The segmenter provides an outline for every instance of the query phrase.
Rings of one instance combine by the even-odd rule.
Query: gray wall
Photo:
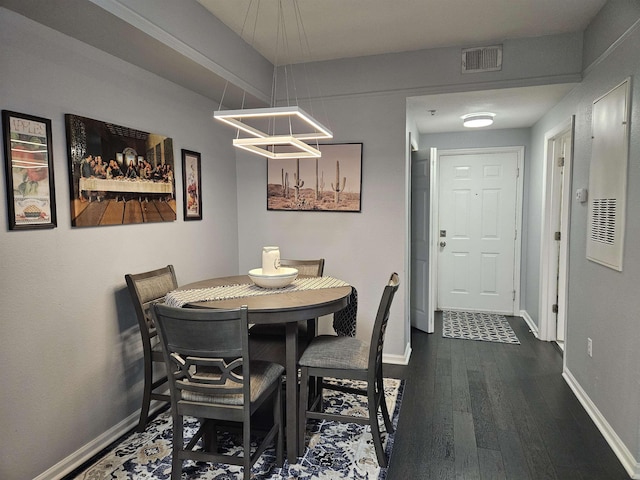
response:
[[[2,365],[0,479],[31,479],[104,434],[140,408],[142,355],[137,323],[125,286],[124,274],[175,264],[180,284],[210,276],[237,273],[238,248],[235,162],[228,130],[215,125],[210,117],[215,106],[206,99],[162,79],[4,9],[0,8],[0,90],[1,108],[43,117],[52,120],[53,147],[58,228],[38,231],[7,231],[7,208],[0,208],[0,262],[2,269],[0,292],[3,331],[0,337],[0,361]],[[64,117],[67,112],[173,137],[174,145],[178,215],[177,222],[77,229],[70,228],[69,187]],[[203,222],[183,222],[182,217],[180,148],[202,152]],[[0,179],[4,191],[5,175],[3,167]]]
[[[609,0],[603,7],[585,31],[584,36],[583,64],[585,68],[589,67],[615,43],[619,40],[621,36],[635,24],[640,16],[640,3],[636,0]]]
[[[586,260],[587,205],[572,201],[571,210],[569,257],[569,284],[566,349],[565,353],[566,369],[593,404],[599,413],[635,459],[640,458],[639,428],[640,422],[640,361],[638,312],[640,308],[638,289],[640,282],[640,143],[638,98],[640,98],[640,55],[640,28],[636,28],[616,49],[589,69],[582,83],[539,122],[533,130],[534,155],[542,160],[542,147],[545,133],[575,114],[574,159],[572,189],[588,187],[591,155],[591,103],[631,75],[632,79],[631,131],[628,170],[628,182],[624,260],[622,273]],[[540,204],[537,199],[530,204],[529,220],[540,218]],[[537,183],[529,186],[533,192],[541,189],[542,174],[540,170],[531,176]],[[611,28],[629,19],[611,18],[612,10],[607,10],[607,18],[611,19]],[[593,358],[587,357],[587,337],[593,340]],[[596,22],[598,30],[607,29],[600,22]],[[617,14],[626,15],[628,10],[618,9]],[[586,58],[597,58],[593,52],[589,52]],[[636,10],[636,20],[640,14],[640,10]],[[541,163],[533,163],[541,169]]]

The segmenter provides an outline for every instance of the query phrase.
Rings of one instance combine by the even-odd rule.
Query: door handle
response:
[[[444,247],[446,246],[446,242],[442,241],[439,243],[440,247]]]

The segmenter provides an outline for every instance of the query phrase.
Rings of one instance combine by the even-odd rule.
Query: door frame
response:
[[[540,258],[540,266],[538,320],[538,335],[539,340],[556,341],[557,321],[551,310],[557,290],[559,308],[558,315],[562,315],[564,319],[564,338],[566,343],[568,280],[568,258],[570,210],[572,193],[571,189],[573,156],[575,132],[575,116],[572,116],[546,133],[544,139],[544,155],[542,195],[542,214]],[[553,147],[553,142],[567,133],[570,133],[570,156],[565,157],[562,181],[562,201],[553,195],[554,185],[558,180]],[[555,255],[556,250],[554,245],[555,219],[560,218],[563,228],[561,235],[559,257]]]
[[[522,221],[523,187],[524,167],[524,146],[510,146],[508,147],[486,147],[438,150],[431,158],[430,181],[431,179],[430,206],[429,245],[429,303],[430,307],[429,318],[429,326],[431,331],[434,327],[435,311],[438,307],[437,303],[438,293],[438,266],[437,243],[439,236],[439,199],[440,191],[439,180],[440,158],[444,156],[459,155],[501,153],[515,153],[517,158],[516,199],[516,205],[514,263],[514,286],[515,296],[513,304],[513,315],[520,315],[520,277],[522,241],[521,243]]]

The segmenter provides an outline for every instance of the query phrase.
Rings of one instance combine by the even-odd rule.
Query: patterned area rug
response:
[[[508,322],[505,316],[496,314],[453,311],[443,311],[443,337],[461,339],[476,340],[515,344],[521,344]]]
[[[283,468],[275,467],[275,452],[273,448],[267,449],[252,469],[252,480],[279,480],[292,479],[309,480],[360,479],[364,480],[385,479],[387,470],[378,466],[372,438],[369,427],[351,423],[342,423],[310,420],[307,424],[307,449],[297,464],[289,465],[286,459]],[[171,471],[171,455],[172,425],[170,413],[165,411],[149,424],[145,432],[132,434],[106,452],[103,457],[77,475],[69,478],[90,480],[107,479],[169,479]],[[242,467],[220,464],[196,463],[188,460],[183,462],[182,479],[231,480],[242,478]],[[324,398],[326,412],[347,412],[351,415],[367,416],[366,398],[332,391],[325,390]],[[394,428],[397,424],[404,385],[400,379],[384,379],[385,393]],[[238,444],[240,439],[226,433],[219,441],[219,445],[226,453],[240,455],[242,451]],[[394,436],[385,434],[383,420],[379,415],[384,447],[390,459]],[[185,430],[185,441],[189,440],[198,428],[197,419],[190,419]],[[348,382],[358,387],[358,382]]]

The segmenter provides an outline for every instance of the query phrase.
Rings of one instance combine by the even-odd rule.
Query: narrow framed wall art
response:
[[[4,143],[9,229],[16,230],[56,228],[56,213],[52,145],[51,120],[15,112],[3,110],[2,115]]]
[[[201,173],[201,153],[182,149],[182,156],[183,186],[183,197],[184,221],[193,220],[202,220]]]

